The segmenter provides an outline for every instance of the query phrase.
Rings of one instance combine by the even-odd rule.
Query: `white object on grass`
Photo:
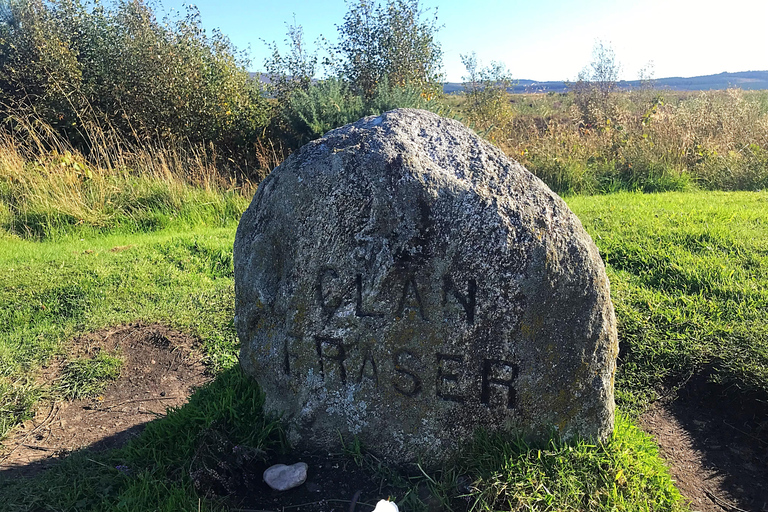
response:
[[[399,512],[397,504],[393,502],[386,500],[380,500],[377,504],[375,508],[372,512]]]

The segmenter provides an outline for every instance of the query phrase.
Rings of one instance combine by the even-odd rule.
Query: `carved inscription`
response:
[[[331,267],[322,267],[318,273],[315,288],[318,301],[323,312],[327,315],[332,315],[342,304],[343,297],[339,294],[334,295],[331,291],[331,283],[339,278],[337,271]]]
[[[356,279],[356,306],[355,310],[358,317],[380,317],[384,316],[384,314],[371,311],[365,311],[365,308],[363,306],[363,301],[362,297],[363,293],[363,285],[362,280],[363,278],[361,274],[357,274]]]
[[[472,382],[478,382],[467,374],[467,356],[460,354],[435,353],[433,358],[425,358],[415,351],[401,348],[392,355],[392,374],[389,379],[384,379],[385,386],[391,386],[394,391],[411,399],[425,392],[423,374],[435,372],[434,396],[439,399],[462,404],[473,401],[492,407],[515,408],[517,401],[515,383],[520,369],[516,363],[498,359],[482,359],[478,367],[468,373],[480,374],[481,389],[473,388]],[[368,379],[376,389],[380,387],[380,368],[373,354],[373,344],[346,344],[339,338],[315,336],[315,345],[320,376],[328,386],[346,386],[353,382],[358,384]],[[286,355],[286,364],[289,359]]]
[[[370,346],[363,347],[363,353],[362,362],[358,377],[358,382],[362,382],[365,379],[369,379],[373,382],[374,386],[378,388],[379,381],[378,378],[378,371],[376,363],[372,355],[372,351]]]
[[[492,395],[500,395],[506,398],[505,405],[508,409],[513,409],[517,401],[517,396],[514,384],[520,370],[517,365],[506,361],[494,359],[485,359],[483,364],[482,377],[481,402],[486,405],[491,405],[492,399]]]
[[[414,361],[418,363],[418,357],[411,351],[402,348],[393,355],[395,372],[399,375],[394,378],[392,383],[395,390],[401,394],[408,397],[414,397],[421,393],[422,389],[422,381],[418,374],[412,369],[408,368]]]
[[[322,312],[327,316],[332,316],[346,301],[354,303],[355,317],[366,317],[379,318],[390,317],[395,319],[403,318],[406,310],[416,311],[423,321],[430,321],[424,299],[423,291],[413,273],[404,274],[401,281],[402,285],[400,296],[395,307],[389,311],[377,311],[372,304],[377,304],[375,299],[379,294],[366,294],[364,274],[356,274],[354,280],[344,282],[335,268],[325,265],[318,272],[315,283],[316,300]],[[472,278],[463,287],[456,284],[449,274],[443,276],[442,297],[442,305],[446,306],[450,300],[455,300],[463,309],[466,322],[470,325],[474,324],[477,300],[477,281]],[[365,297],[374,297],[374,301],[366,301]]]
[[[319,336],[315,338],[316,342],[316,347],[319,363],[320,373],[323,379],[326,380],[326,369],[328,363],[338,365],[338,375],[342,385],[347,385],[347,377],[345,363],[347,357],[346,348],[342,339]]]
[[[437,360],[436,394],[438,397],[448,401],[452,401],[460,403],[464,403],[464,399],[459,393],[459,377],[464,358],[460,355],[443,354],[439,353],[435,355]]]
[[[376,359],[373,348],[378,346],[376,341],[352,341],[330,336],[314,336],[319,374],[327,386],[347,386],[368,381],[377,389],[384,386],[405,397],[414,398],[433,390],[437,399],[460,404],[472,402],[491,407],[515,408],[517,401],[516,381],[520,372],[517,363],[496,358],[474,359],[471,354],[442,353],[422,354],[412,349],[402,348],[387,356],[383,366]],[[429,321],[424,291],[419,285],[414,273],[403,273],[400,282],[402,287],[391,291],[399,294],[397,302],[389,311],[383,310],[383,304],[389,303],[379,298],[380,292],[366,288],[367,279],[363,273],[354,274],[354,279],[345,279],[334,267],[326,266],[319,270],[315,284],[316,301],[323,314],[330,317],[344,305],[354,306],[354,316],[361,318],[388,318],[394,321],[402,321],[407,311],[415,312],[422,321]],[[475,323],[478,284],[474,277],[458,284],[450,275],[444,274],[441,289],[435,290],[444,308],[451,302],[455,303],[446,311],[458,311],[469,326]],[[285,375],[291,376],[293,369],[288,340],[285,342],[284,365]],[[388,368],[382,376],[382,368]]]
[[[447,303],[449,295],[454,297],[464,309],[466,316],[466,322],[473,325],[476,307],[476,298],[477,284],[475,279],[470,279],[467,286],[467,290],[466,295],[462,293],[455,284],[450,276],[446,274],[443,281],[443,306]]]
[[[302,339],[301,335],[294,332],[288,332],[283,346],[282,357],[282,365],[283,373],[287,376],[291,375],[292,362],[291,362],[294,357],[291,352],[291,346],[295,346],[296,342],[300,343]]]
[[[412,275],[407,278],[403,287],[403,290],[396,314],[397,317],[402,317],[406,307],[410,308],[414,308],[418,310],[423,321],[424,320],[428,320],[424,311],[424,307],[418,289],[414,276]]]

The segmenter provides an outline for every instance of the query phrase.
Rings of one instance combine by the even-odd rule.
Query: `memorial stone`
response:
[[[242,344],[240,365],[264,387],[267,412],[282,415],[291,441],[302,447],[334,451],[354,435],[373,452],[392,462],[422,461],[430,464],[443,461],[471,438],[477,427],[541,438],[555,433],[566,439],[580,437],[603,441],[612,433],[614,412],[613,380],[618,349],[614,313],[604,266],[594,243],[565,203],[530,172],[459,123],[422,110],[400,109],[336,129],[294,153],[261,183],[238,228],[234,247],[236,327]]]

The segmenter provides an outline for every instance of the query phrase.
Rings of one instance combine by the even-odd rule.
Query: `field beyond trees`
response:
[[[616,91],[609,76],[584,75],[567,93],[510,95],[511,75],[500,63],[482,67],[470,53],[465,58],[468,74],[463,94],[441,95],[439,25],[434,13],[422,11],[417,0],[390,0],[382,5],[352,1],[327,58],[305,43],[300,25],[288,25],[287,48],[272,45],[268,80],[251,80],[248,64],[222,33],[206,34],[193,7],[182,17],[162,19],[144,2],[93,3],[15,0],[0,5],[0,444],[15,438],[37,413],[82,399],[103,410],[104,393],[123,378],[135,377],[124,353],[104,346],[87,353],[77,348],[83,339],[135,325],[161,325],[193,341],[190,353],[213,381],[148,425],[143,433],[114,451],[78,450],[35,478],[0,478],[0,499],[4,510],[263,510],[278,507],[255,492],[225,496],[250,463],[284,462],[293,456],[276,419],[263,417],[261,389],[238,369],[238,339],[234,328],[232,247],[235,229],[260,180],[295,149],[335,127],[397,107],[424,108],[464,122],[563,195],[595,241],[606,264],[619,326],[620,352],[616,388],[618,411],[615,435],[604,444],[550,442],[534,446],[519,440],[479,436],[453,464],[427,473],[418,464],[398,469],[379,462],[352,438],[325,462],[338,472],[306,507],[288,496],[278,505],[304,510],[355,509],[353,495],[333,495],[333,489],[358,484],[379,493],[359,499],[356,510],[368,510],[380,498],[392,497],[405,510],[687,510],[653,438],[646,433],[648,412],[671,411],[681,397],[689,397],[687,433],[727,431],[736,461],[720,466],[722,485],[704,497],[712,508],[760,509],[768,491],[757,484],[765,481],[768,378],[768,91],[672,92],[654,88],[650,79],[635,91]],[[732,406],[733,417],[713,415],[720,401]],[[324,59],[330,73],[315,81]],[[12,447],[0,445],[0,466]],[[756,492],[738,486],[754,478]],[[703,441],[699,451],[719,458]],[[213,466],[230,476],[212,477]],[[706,390],[708,402],[694,401]],[[611,57],[604,47],[596,59]]]

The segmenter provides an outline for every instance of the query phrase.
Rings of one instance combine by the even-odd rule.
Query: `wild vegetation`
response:
[[[483,68],[472,53],[463,57],[468,73],[464,95],[441,96],[440,54],[435,17],[422,11],[417,0],[389,0],[385,5],[353,1],[326,59],[305,44],[300,25],[288,25],[287,51],[275,45],[266,67],[272,80],[266,85],[248,78],[247,64],[222,34],[205,35],[195,10],[165,23],[143,1],[102,4],[13,0],[0,4],[0,395],[0,440],[45,401],[92,395],[122,370],[120,359],[106,355],[97,360],[67,359],[66,343],[79,333],[130,321],[161,322],[199,337],[203,359],[217,379],[121,450],[96,455],[77,453],[39,479],[0,485],[0,499],[8,510],[219,510],[227,505],[199,494],[188,474],[196,441],[214,429],[232,442],[273,453],[285,449],[278,423],[263,417],[259,387],[237,370],[238,341],[233,326],[232,243],[235,227],[259,180],[300,144],[362,116],[402,106],[424,108],[461,119],[564,195],[595,240],[607,265],[618,319],[621,353],[616,384],[620,412],[614,437],[603,445],[551,443],[532,447],[520,441],[479,436],[455,465],[427,475],[383,466],[353,443],[344,455],[377,478],[400,482],[398,498],[410,510],[423,507],[415,490],[426,485],[443,505],[462,503],[477,510],[681,510],[685,508],[650,438],[635,426],[636,413],[698,372],[739,388],[768,394],[768,332],[764,318],[768,303],[768,217],[768,93],[732,90],[700,93],[672,93],[651,88],[621,93],[610,87],[612,53],[598,46],[593,62],[568,94],[508,95],[509,73],[499,62]],[[55,356],[65,358],[65,371],[55,385],[40,385],[37,374]],[[326,79],[313,80],[322,64],[331,70]],[[110,252],[115,246],[132,246],[130,251]]]
[[[497,135],[497,144],[560,193],[602,193],[623,190],[642,190],[648,192],[675,190],[763,190],[768,184],[768,92],[731,90],[694,93],[671,93],[649,89],[608,95],[607,112],[597,105],[598,113],[583,116],[578,93],[542,95],[521,95],[510,98],[513,113],[509,125]]]

